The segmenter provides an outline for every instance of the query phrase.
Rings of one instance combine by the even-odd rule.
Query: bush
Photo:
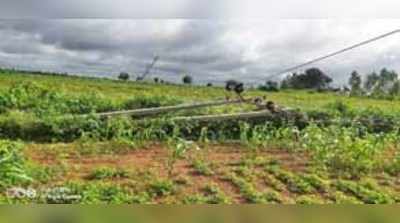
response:
[[[193,78],[191,76],[187,75],[185,75],[182,79],[183,83],[186,84],[192,84],[193,80]]]
[[[125,72],[121,72],[118,77],[118,79],[125,81],[129,80],[130,76],[129,74]]]

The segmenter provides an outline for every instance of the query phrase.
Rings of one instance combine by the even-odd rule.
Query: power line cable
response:
[[[395,34],[400,32],[400,28],[396,30],[392,31],[378,36],[364,41],[350,46],[340,50],[334,52],[324,56],[319,57],[301,64],[288,68],[285,69],[275,74],[268,76],[268,78],[270,78],[284,74],[297,69],[314,63],[323,60],[337,55],[353,49],[376,41]]]

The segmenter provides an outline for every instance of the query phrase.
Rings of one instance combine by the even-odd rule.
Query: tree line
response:
[[[312,89],[317,90],[340,91],[348,92],[352,96],[368,96],[376,98],[388,98],[396,96],[400,96],[400,82],[399,77],[396,71],[385,68],[381,69],[380,72],[374,72],[364,75],[364,79],[357,71],[353,71],[350,75],[347,85],[345,85],[341,88],[334,88],[330,86],[332,78],[318,68],[311,68],[302,73],[294,73],[285,77],[282,81],[278,82],[274,81],[266,81],[266,83],[258,86],[258,90],[273,91],[278,91],[281,89]]]
[[[350,95],[355,96],[371,96],[377,98],[383,98],[396,96],[400,96],[400,81],[398,75],[394,70],[390,70],[383,68],[379,73],[373,72],[365,76],[365,80],[363,80],[361,75],[357,71],[353,71],[350,76],[348,83],[350,87]]]
[[[319,68],[314,67],[308,69],[303,73],[297,74],[299,73],[294,73],[285,77],[280,83],[273,81],[269,80],[264,84],[258,87],[259,90],[272,91],[277,91],[281,89],[329,89],[329,84],[334,80],[330,77]]]

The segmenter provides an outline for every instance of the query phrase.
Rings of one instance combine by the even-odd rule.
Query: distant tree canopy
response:
[[[362,85],[362,80],[361,76],[355,71],[351,73],[349,80],[349,84],[351,87],[351,95],[361,95],[365,94],[371,96],[380,98],[384,97],[386,98],[389,96],[400,96],[400,81],[398,78],[398,74],[394,71],[390,71],[384,67],[379,73],[373,72],[365,76],[365,80]]]
[[[129,80],[130,76],[129,74],[125,72],[121,72],[118,77],[118,79],[126,81]]]
[[[279,91],[279,86],[278,82],[272,81],[268,80],[270,81],[266,81],[265,85],[262,85],[258,87],[259,90],[268,91]]]
[[[185,75],[184,77],[183,75],[182,82],[185,84],[192,84],[193,80],[193,78],[189,75]]]
[[[304,89],[320,89],[327,88],[332,81],[332,79],[318,68],[311,68],[306,70],[304,74],[299,74],[295,73],[286,77],[281,83],[281,87],[283,88]]]
[[[378,74],[376,72],[372,72],[374,73],[369,74],[366,76],[366,80],[364,84],[364,88],[369,91],[372,90],[372,89],[377,82],[378,82],[380,78]]]
[[[362,85],[361,87],[362,81],[361,76],[359,75],[357,71],[353,71],[349,79],[349,84],[351,88],[351,94],[354,95],[361,95],[362,91]]]

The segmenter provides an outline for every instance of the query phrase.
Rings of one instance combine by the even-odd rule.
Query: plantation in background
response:
[[[307,120],[260,119],[248,121],[200,122],[172,121],[171,116],[231,113],[250,110],[251,106],[225,106],[178,112],[155,118],[139,119],[127,116],[100,118],[93,113],[199,102],[224,98],[224,88],[122,81],[66,76],[48,76],[1,70],[0,77],[0,202],[5,203],[246,203],[400,203],[400,189],[398,179],[400,171],[399,137],[400,103],[396,100],[374,99],[363,97],[350,97],[331,92],[320,92],[304,90],[286,90],[278,92],[246,91],[245,96],[264,96],[280,105],[296,109],[306,114]],[[25,196],[29,190],[37,192],[34,196]]]

